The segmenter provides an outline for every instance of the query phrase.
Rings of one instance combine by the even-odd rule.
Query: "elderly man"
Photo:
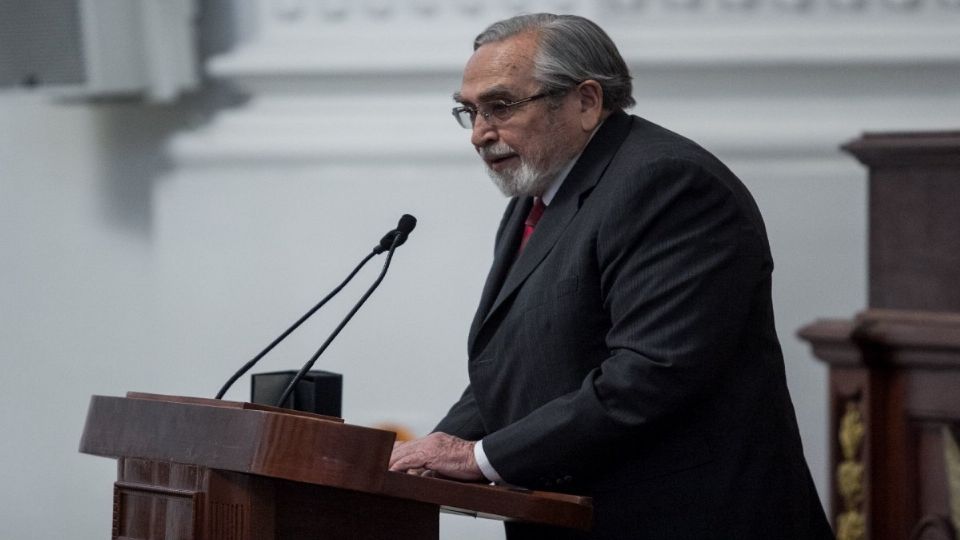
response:
[[[478,36],[452,112],[462,126],[472,130],[472,142],[497,186],[511,198],[496,236],[495,256],[469,336],[469,386],[430,436],[395,447],[391,470],[589,495],[594,499],[594,530],[588,535],[521,524],[507,524],[507,538],[815,539],[832,536],[805,463],[774,326],[771,299],[772,261],[760,213],[746,188],[718,159],[691,141],[623,110],[634,105],[629,72],[614,44],[596,24],[577,16],[524,15],[495,23]]]

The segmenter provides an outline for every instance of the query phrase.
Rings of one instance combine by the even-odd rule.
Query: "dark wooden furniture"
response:
[[[340,419],[246,403],[132,393],[125,397],[92,397],[79,451],[118,459],[118,479],[114,486],[113,539],[242,540],[320,538],[338,540],[408,539],[427,540],[438,538],[439,511],[510,520],[519,520],[589,530],[592,510],[588,498],[450,481],[389,472],[388,462],[394,439],[394,433],[342,423]]]
[[[843,540],[876,539],[956,540],[959,512],[955,509],[951,518],[950,504],[960,505],[960,457],[951,452],[960,422],[960,132],[866,135],[843,147],[869,168],[869,308],[848,320],[819,320],[799,330],[800,337],[810,342],[815,355],[830,366],[831,433],[835,434],[831,455],[835,479],[832,515],[837,536]],[[952,488],[947,476],[950,469],[955,477]]]

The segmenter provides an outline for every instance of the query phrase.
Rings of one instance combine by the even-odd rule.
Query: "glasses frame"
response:
[[[493,101],[479,106],[469,105],[463,105],[453,108],[451,112],[459,125],[466,129],[472,129],[478,115],[483,117],[486,122],[490,123],[491,117],[501,122],[508,120],[513,114],[513,109],[518,106],[523,104],[528,103],[550,96],[551,92],[542,92],[537,94],[511,102],[506,102],[502,100]],[[462,113],[467,113],[468,117],[463,117]]]

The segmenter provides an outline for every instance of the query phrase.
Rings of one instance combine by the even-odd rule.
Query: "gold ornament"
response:
[[[843,512],[837,516],[837,527],[836,534],[838,540],[864,540],[866,536],[866,519],[860,508],[865,498],[864,481],[865,467],[859,459],[866,431],[857,401],[851,399],[846,403],[845,412],[841,420],[838,437],[843,459],[837,467],[836,474],[837,487],[843,503]]]

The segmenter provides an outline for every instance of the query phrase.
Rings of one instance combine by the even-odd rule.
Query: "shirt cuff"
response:
[[[474,455],[476,462],[482,473],[489,481],[496,483],[505,483],[503,479],[492,466],[487,457],[483,449],[483,440],[478,440],[474,446]]]

